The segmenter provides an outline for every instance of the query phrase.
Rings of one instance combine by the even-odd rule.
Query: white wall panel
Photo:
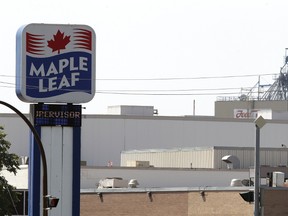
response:
[[[125,149],[125,136],[124,131],[125,129],[124,120],[120,119],[116,119],[94,118],[88,118],[90,119],[82,118],[81,141],[81,160],[86,160],[88,165],[107,165],[109,161],[112,161],[114,165],[120,164],[120,152]]]
[[[72,128],[58,127],[41,127],[41,137],[45,151],[48,171],[48,194],[56,197],[60,199],[57,207],[50,210],[48,214],[61,216],[62,215],[72,215],[72,189],[73,173],[72,168],[73,149],[72,134],[73,136]]]
[[[10,150],[9,150],[11,153],[14,152],[18,154],[20,156],[28,156],[29,154],[29,133],[30,129],[29,128],[23,120],[15,114],[3,114],[1,115],[0,116],[0,125],[4,127],[4,132],[7,134],[6,139],[12,144]]]
[[[120,164],[120,153],[125,150],[142,149],[161,149],[195,147],[223,146],[240,147],[254,147],[255,143],[255,126],[252,120],[221,119],[210,117],[147,117],[140,117],[105,115],[84,115],[82,121],[82,147],[81,154],[82,160],[86,160],[88,165],[107,165],[110,160],[116,166]],[[10,114],[0,114],[0,125],[4,126],[10,142],[13,143],[11,150],[20,155],[28,155],[29,149],[29,130],[22,119],[16,117]],[[267,120],[267,124],[261,129],[260,147],[281,147],[282,143],[288,146],[288,121],[279,121]],[[250,157],[246,157],[245,163],[248,163]]]

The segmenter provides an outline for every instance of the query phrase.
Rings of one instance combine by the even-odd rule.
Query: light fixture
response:
[[[201,190],[199,193],[202,198],[202,199],[205,203],[206,199],[206,194],[204,190]]]
[[[47,210],[49,209],[56,208],[58,204],[59,200],[59,198],[51,196],[52,195],[47,195],[46,197],[45,195]]]
[[[151,203],[153,201],[152,192],[150,191],[146,193],[148,194],[147,195]]]
[[[97,192],[97,195],[100,199],[101,202],[103,202],[103,195],[100,191],[98,194]]]
[[[254,122],[257,127],[261,129],[266,123],[265,119],[261,116],[260,115],[257,119],[256,118]]]

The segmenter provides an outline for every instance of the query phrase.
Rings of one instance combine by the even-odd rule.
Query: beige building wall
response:
[[[204,216],[214,215],[229,216],[246,216],[253,215],[253,205],[249,204],[249,203],[244,201],[239,194],[239,191],[221,191],[217,192],[213,191],[204,191],[203,195],[199,192],[190,192],[188,195],[188,204],[189,202],[188,211],[188,216],[195,216],[199,215]]]
[[[283,190],[283,188],[268,188],[264,190],[262,190],[262,195],[261,193],[263,200],[262,198],[263,211],[265,216],[282,215],[280,216],[288,215],[288,203],[287,194],[288,196],[287,190]]]
[[[83,216],[148,216],[188,216],[188,193],[183,192],[173,193],[166,193],[160,192],[158,193],[153,193],[151,198],[145,193],[115,193],[103,194],[102,200],[97,194],[81,194],[81,210],[80,215]]]
[[[81,194],[81,216],[126,216],[177,216],[205,216],[217,215],[226,216],[241,215],[245,216],[249,215],[253,215],[253,205],[246,202],[239,196],[239,191],[219,192],[205,192],[204,197],[198,191],[194,192],[153,192],[150,199],[147,193],[110,193],[108,194],[104,193],[101,199],[97,194]]]
[[[148,192],[132,192],[126,193],[122,192],[102,193],[102,197],[96,193],[81,193],[81,216],[150,216],[209,216],[213,215],[220,216],[253,216],[254,212],[254,203],[249,203],[244,201],[239,194],[240,190],[225,190],[211,191],[199,188],[197,191],[182,191],[152,192],[150,198]],[[262,196],[263,216],[288,215],[288,198],[288,188],[265,188],[262,192]]]

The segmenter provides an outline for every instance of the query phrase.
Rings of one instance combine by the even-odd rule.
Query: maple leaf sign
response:
[[[57,35],[53,35],[53,39],[52,39],[46,42],[48,42],[48,48],[49,46],[52,50],[52,52],[57,51],[58,51],[58,54],[60,54],[60,50],[63,49],[65,49],[67,44],[70,42],[70,36],[64,36],[64,33],[61,33],[59,29],[56,34]]]

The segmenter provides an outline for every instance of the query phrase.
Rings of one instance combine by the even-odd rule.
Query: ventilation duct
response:
[[[238,158],[238,157],[231,155],[227,155],[223,157],[222,156],[222,161],[227,163],[227,168],[230,169],[239,169],[240,167],[240,162]]]

